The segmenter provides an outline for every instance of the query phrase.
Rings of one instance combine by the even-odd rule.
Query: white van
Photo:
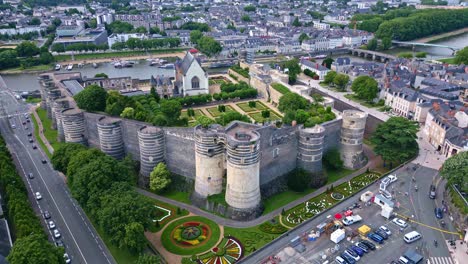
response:
[[[405,234],[404,239],[405,242],[407,243],[411,243],[421,238],[422,238],[421,234],[417,233],[419,232],[413,231],[412,232]]]

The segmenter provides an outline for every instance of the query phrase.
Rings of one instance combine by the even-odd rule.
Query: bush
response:
[[[326,167],[330,169],[337,170],[343,168],[343,162],[341,159],[340,153],[339,153],[338,149],[331,149],[325,154],[323,158],[323,162]]]
[[[288,229],[282,225],[278,223],[279,224],[273,224],[269,221],[266,221],[268,222],[262,223],[259,227],[259,229],[263,232],[271,234],[280,234],[285,233]]]
[[[287,184],[290,189],[297,192],[302,192],[306,190],[308,188],[311,181],[311,178],[308,172],[302,169],[296,169],[290,173],[289,174],[287,178]]]

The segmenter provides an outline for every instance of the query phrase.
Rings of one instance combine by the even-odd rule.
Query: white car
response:
[[[61,235],[60,233],[56,228],[53,232],[54,238],[58,239],[59,237],[60,239]]]
[[[42,198],[42,194],[41,196],[40,192],[36,192],[35,195],[36,200],[41,200]]]
[[[383,231],[384,232],[388,235],[390,235],[393,233],[385,226],[380,226],[379,230]]]
[[[400,227],[405,228],[409,225],[403,220],[398,218],[396,218],[391,221]]]
[[[54,229],[56,226],[54,222],[55,221],[49,221],[48,224],[49,229]]]
[[[63,256],[66,264],[67,264],[71,263],[71,260],[68,254],[66,252]]]
[[[392,183],[396,181],[397,179],[396,175],[390,175],[386,177],[389,179],[390,179],[390,183]]]

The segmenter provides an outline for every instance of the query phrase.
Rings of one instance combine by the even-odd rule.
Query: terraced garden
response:
[[[222,112],[220,112],[218,108],[219,104],[218,106],[212,107],[205,109],[215,118],[221,116]],[[231,106],[227,105],[225,105],[225,113],[228,112],[236,112]]]
[[[205,115],[202,111],[203,110],[198,109],[194,109],[195,116],[188,116],[188,114],[187,110],[183,110],[181,111],[181,115],[182,119],[184,117],[188,118],[189,127],[190,126],[194,126],[196,122],[196,118],[200,116]]]
[[[285,213],[282,217],[282,221],[286,226],[293,227],[318,214],[331,207],[340,201],[350,196],[364,187],[370,184],[379,178],[380,174],[374,172],[361,174],[355,177],[349,181],[332,188],[328,191],[314,197],[308,201],[293,208],[285,212]]]
[[[261,102],[259,101],[252,101],[248,102],[244,102],[235,104],[245,112],[258,123],[262,123],[266,121],[272,121],[281,120],[281,115],[280,115]],[[261,113],[268,110],[268,114],[265,116]],[[254,104],[251,103],[254,102]]]

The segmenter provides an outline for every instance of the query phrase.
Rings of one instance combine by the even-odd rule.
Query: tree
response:
[[[268,110],[262,110],[262,112],[261,113],[263,118],[266,119],[270,117],[270,111]]]
[[[74,96],[74,98],[79,108],[88,111],[104,111],[106,108],[106,103],[107,93],[105,89],[97,85],[88,85],[85,89]]]
[[[304,124],[310,116],[310,113],[302,109],[298,109],[295,114],[295,120],[296,120],[298,124]]]
[[[280,97],[279,102],[278,108],[281,112],[294,111],[294,112],[298,110],[299,109],[307,109],[309,105],[309,102],[303,97],[295,93],[287,93]]]
[[[138,253],[143,252],[143,251],[146,247],[147,242],[144,233],[144,228],[142,224],[137,222],[133,222],[125,226],[125,235],[124,242],[129,251],[133,253]]]
[[[120,115],[120,117],[129,119],[133,119],[135,115],[135,110],[131,107],[128,107],[124,108],[124,109]]]
[[[373,51],[377,49],[378,43],[376,38],[372,38],[374,39],[369,40],[367,44],[367,49]]]
[[[384,37],[384,39],[383,37],[381,41],[382,45],[382,50],[388,50],[392,45],[392,41],[390,37]]]
[[[97,28],[97,22],[96,18],[93,18],[89,20],[88,25],[90,28]]]
[[[337,87],[339,90],[344,91],[349,81],[349,76],[345,74],[337,74],[333,80],[333,82]]]
[[[256,7],[252,5],[248,5],[244,7],[244,11],[249,12],[254,12],[256,11]]]
[[[171,181],[171,174],[164,163],[160,162],[153,170],[150,174],[150,190],[156,192],[160,192],[167,188],[170,185]]]
[[[203,53],[209,57],[211,57],[218,54],[218,53],[222,51],[222,47],[220,43],[215,40],[212,37],[204,36],[198,40],[197,44],[197,48]]]
[[[194,22],[191,21],[184,24],[180,27],[180,29],[191,30],[198,30],[202,32],[208,32],[210,31],[210,27],[206,23],[202,23]],[[180,20],[180,17],[179,18]]]
[[[326,84],[332,84],[337,74],[335,71],[329,71],[324,78],[324,81],[322,81]]]
[[[109,78],[107,74],[103,73],[98,73],[93,77],[97,78],[102,77],[107,79],[108,78]]]
[[[305,33],[301,33],[302,34],[299,36],[298,40],[302,45],[303,41],[309,40],[311,38]]]
[[[174,122],[179,118],[181,113],[182,107],[180,102],[175,100],[162,100],[160,104],[160,109],[164,116],[166,117],[170,124]]]
[[[323,160],[324,165],[328,168],[334,170],[340,170],[343,166],[343,161],[341,160],[340,153],[338,149],[334,148],[335,149],[331,149],[324,155]]]
[[[441,175],[443,177],[447,180],[449,184],[458,184],[461,191],[468,192],[468,151],[463,151],[447,159],[442,166]]]
[[[151,255],[143,254],[138,257],[138,258],[135,262],[135,264],[158,264],[163,263],[158,255]]]
[[[28,24],[31,25],[40,25],[41,23],[40,19],[37,17],[33,17],[29,22]]]
[[[367,101],[371,101],[375,98],[376,98],[378,91],[378,84],[376,80],[368,76],[359,76],[354,80],[352,84],[351,89],[358,97]]]
[[[204,128],[208,128],[210,125],[215,123],[212,119],[206,116],[202,115],[196,118],[196,123],[197,125],[201,125]]]
[[[76,155],[77,153],[86,149],[86,147],[81,144],[68,143],[66,144],[61,144],[59,148],[55,149],[51,159],[51,162],[55,170],[62,172],[66,175],[67,175],[67,169],[70,161],[72,157]]]
[[[197,44],[199,40],[203,37],[203,33],[201,31],[197,30],[194,30],[190,32],[190,42],[193,42],[191,43]]]
[[[384,161],[397,162],[403,162],[417,155],[419,147],[416,141],[417,137],[416,134],[419,129],[417,123],[409,120],[403,117],[392,117],[385,122],[380,124],[379,124],[370,141],[376,146],[374,150],[376,154],[381,155]]]
[[[324,66],[329,69],[331,69],[331,64],[335,61],[330,57],[325,58],[322,62],[322,66]]]
[[[455,56],[455,63],[458,64],[463,64],[468,65],[468,46],[458,51],[457,52]]]
[[[249,15],[243,15],[241,18],[242,21],[247,22],[251,22],[251,19]]]
[[[292,26],[297,27],[299,27],[303,25],[299,22],[299,18],[297,17],[295,17],[294,22],[293,20]]]
[[[133,26],[133,25],[126,22],[124,22],[117,20],[107,25],[106,28],[107,29],[109,34],[116,33],[131,33],[134,27]]]
[[[311,181],[311,178],[308,172],[302,169],[296,169],[294,170],[288,174],[287,180],[287,184],[290,189],[296,192],[302,192],[306,190],[309,186]]]
[[[237,120],[245,122],[250,123],[251,121],[249,117],[245,115],[243,115],[237,112],[228,112],[224,113],[216,119],[216,122],[224,126],[235,120]]]
[[[427,52],[419,52],[417,53],[416,53],[415,57],[418,58],[426,58],[427,54]]]
[[[301,68],[299,62],[300,61],[296,58],[293,58],[293,59],[286,61],[283,66],[284,69],[288,69],[288,73],[297,74],[301,73]]]
[[[17,52],[14,50],[6,50],[1,52],[0,53],[0,69],[5,69],[19,66],[19,61],[17,58]]]
[[[40,48],[38,48],[34,42],[28,41],[24,41],[18,45],[15,49],[17,53],[18,57],[31,57],[39,54],[40,52]]]
[[[63,263],[63,256],[64,252],[62,248],[56,247],[54,246],[45,239],[43,235],[37,234],[32,234],[22,238],[17,239],[14,244],[7,258],[8,262],[14,264],[16,263],[21,264],[59,264]]]

